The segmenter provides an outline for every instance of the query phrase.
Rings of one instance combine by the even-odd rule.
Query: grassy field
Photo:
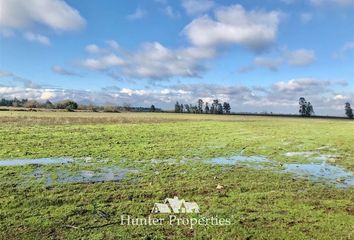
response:
[[[11,167],[0,167],[0,239],[221,239],[354,239],[354,187],[337,188],[332,184],[299,178],[290,173],[275,170],[287,163],[307,163],[309,159],[301,155],[285,157],[290,152],[314,152],[318,154],[335,156],[329,163],[354,172],[354,121],[338,120],[245,116],[226,116],[152,113],[104,113],[0,112],[0,159],[63,157],[78,159],[76,163],[55,165],[31,165]],[[192,228],[188,225],[130,226],[120,224],[121,214],[147,218],[154,204],[174,196],[199,203],[200,214],[192,214],[196,218],[217,216],[230,219],[232,224],[223,226],[206,225],[196,225]],[[93,171],[106,167],[117,167],[138,169],[139,173],[130,173],[120,181],[109,181],[90,183],[61,183],[54,180],[60,178],[60,172]],[[277,165],[272,168],[259,168],[246,165],[218,165],[206,164],[206,160],[217,157],[227,157],[239,154],[242,150],[243,156],[265,156]],[[45,177],[40,179],[30,174],[39,169],[50,175],[54,182],[49,185]],[[182,216],[190,217],[187,213]]]

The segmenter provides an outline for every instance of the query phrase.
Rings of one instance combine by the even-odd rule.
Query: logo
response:
[[[221,218],[217,216],[200,216],[200,210],[199,205],[195,202],[188,202],[183,199],[179,199],[176,195],[172,198],[167,198],[161,203],[154,203],[151,213],[148,217],[134,217],[130,215],[121,215],[120,225],[133,225],[137,226],[148,225],[163,225],[165,224],[177,226],[187,226],[191,229],[198,225],[203,226],[211,225],[214,226],[223,226],[231,224],[231,219],[227,218]],[[192,214],[191,216],[187,216],[186,214]]]
[[[199,213],[199,207],[197,203],[195,202],[187,202],[183,199],[179,199],[176,195],[174,198],[166,198],[164,202],[165,203],[155,203],[151,212],[152,213]]]

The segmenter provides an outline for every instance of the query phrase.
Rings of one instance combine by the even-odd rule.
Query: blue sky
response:
[[[0,97],[9,98],[13,97],[57,101],[68,98],[84,103],[111,104],[129,104],[139,106],[153,105],[171,110],[175,102],[194,103],[199,97],[208,102],[215,98],[230,102],[233,111],[297,113],[297,99],[302,96],[312,103],[317,114],[344,115],[344,102],[354,102],[354,0],[264,0],[260,1],[200,0],[101,1],[57,0],[0,0]]]

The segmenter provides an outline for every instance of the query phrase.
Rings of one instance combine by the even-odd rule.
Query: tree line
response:
[[[203,103],[205,102],[201,99],[198,99],[197,103],[196,105],[190,104],[185,104],[181,103],[181,104],[177,101],[175,104],[175,112],[178,113],[195,113],[200,114],[204,113],[205,114],[230,114],[231,112],[231,105],[227,102],[223,102],[223,103],[219,100],[218,99],[214,99],[210,106],[208,102]]]
[[[57,102],[54,103],[48,100],[44,102],[39,102],[35,100],[21,99],[16,98],[12,99],[8,99],[2,98],[0,101],[0,106],[7,107],[20,107],[32,109],[33,108],[60,109],[64,109],[68,111],[83,110],[97,112],[101,111],[106,112],[119,112],[123,111],[144,112],[159,112],[163,111],[152,104],[150,108],[142,107],[132,107],[126,103],[121,106],[111,104],[107,104],[103,106],[99,106],[92,104],[86,104],[88,105],[81,104],[69,99]],[[222,102],[218,99],[214,99],[211,104],[200,99],[199,98],[196,105],[190,104],[184,104],[177,101],[175,105],[175,113],[218,114],[231,114],[231,105],[227,102]],[[309,117],[315,114],[314,108],[310,101],[308,103],[304,97],[299,97],[299,114],[305,117]],[[349,102],[346,102],[344,108],[346,116],[351,119],[354,117],[353,110]]]
[[[78,109],[79,104],[74,101],[70,100],[64,100],[56,103],[52,103],[52,102],[48,100],[42,103],[35,100],[21,99],[16,99],[18,98],[10,99],[12,100],[2,98],[0,101],[0,106],[13,107],[33,108],[37,108],[58,109],[65,109],[69,111],[71,111],[77,109]]]
[[[313,105],[309,102],[308,103],[304,97],[300,97],[299,100],[299,112],[301,116],[308,117],[312,116],[315,112],[314,111]],[[349,102],[346,102],[344,108],[346,116],[351,119],[354,117],[353,110]]]
[[[2,98],[0,101],[0,106],[5,107],[19,107],[31,109],[41,108],[48,109],[64,109],[68,111],[82,110],[86,111],[99,112],[119,112],[123,111],[146,112],[161,112],[161,108],[157,108],[152,104],[150,108],[142,107],[132,107],[129,103],[125,103],[121,106],[116,105],[112,104],[106,104],[102,106],[91,104],[79,104],[74,101],[69,99],[57,102],[52,102],[48,100],[44,102],[39,102],[35,100],[21,99],[16,98],[12,99],[8,99]]]

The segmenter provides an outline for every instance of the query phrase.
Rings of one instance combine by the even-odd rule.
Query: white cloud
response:
[[[186,35],[193,45],[201,47],[215,47],[224,45],[237,44],[255,51],[260,51],[265,49],[271,45],[275,40],[280,20],[281,13],[277,11],[266,12],[261,10],[247,11],[240,5],[233,5],[228,7],[220,7],[214,11],[214,18],[207,16],[203,16],[196,19],[186,26],[183,32]]]
[[[130,52],[123,49],[115,42],[114,42],[122,56],[118,57],[113,53],[107,54],[103,56],[99,55],[93,58],[88,58],[81,62],[83,66],[92,70],[113,70],[108,74],[111,76],[119,75],[125,77],[143,79],[149,79],[160,80],[178,76],[181,77],[198,77],[203,68],[199,62],[212,57],[216,54],[213,50],[207,49],[206,50],[195,48],[195,47],[172,50],[165,47],[161,44],[157,42],[145,43],[136,51]],[[118,71],[120,74],[112,74],[112,71]],[[105,51],[110,52],[106,48]]]
[[[136,20],[141,19],[146,16],[147,13],[146,12],[144,9],[138,7],[133,13],[128,15],[127,18],[129,20]]]
[[[41,86],[33,81],[31,80],[18,75],[11,72],[0,70],[0,78],[11,78],[13,83],[17,82],[21,84],[23,87],[28,88],[34,88],[38,89],[42,87]]]
[[[52,66],[51,70],[56,73],[61,75],[70,76],[78,76],[80,75],[76,73],[76,72],[65,69],[62,67],[58,65],[53,65],[55,66]]]
[[[100,58],[88,58],[83,61],[82,60],[82,65],[90,69],[97,70],[103,70],[107,69],[111,67],[119,66],[124,64],[124,61],[113,53],[98,57]]]
[[[224,46],[242,45],[255,51],[265,50],[268,47],[275,41],[281,13],[276,11],[266,12],[261,10],[251,11],[246,11],[241,5],[235,5],[228,7],[219,7],[214,12],[214,19],[207,16],[199,17],[193,21],[183,29],[182,34],[189,39],[190,44],[184,47],[172,49],[168,48],[157,42],[151,42],[143,43],[141,47],[134,51],[124,50],[118,43],[113,40],[106,41],[107,47],[101,47],[93,44],[86,46],[86,51],[93,55],[81,61],[81,65],[89,69],[103,72],[114,79],[134,78],[138,79],[161,80],[165,80],[176,77],[200,77],[202,73],[206,70],[205,66],[208,60],[216,57],[221,52],[225,50]],[[168,4],[164,0],[163,2],[157,1],[161,4]],[[133,19],[137,16],[142,14],[134,14]],[[111,54],[111,59],[106,58]],[[135,11],[138,13],[142,11]]]
[[[45,90],[41,93],[40,98],[42,100],[47,100],[55,98],[58,95],[53,91],[49,90]]]
[[[43,45],[50,46],[51,44],[51,43],[48,37],[44,36],[45,35],[38,34],[31,32],[27,32],[23,35],[25,39],[32,42],[36,42],[41,44]]]
[[[105,51],[105,50],[101,48],[94,44],[90,44],[85,47],[85,51],[88,51],[86,52],[96,54],[99,53],[104,53]]]
[[[284,53],[286,60],[287,61],[289,65],[302,66],[311,64],[316,60],[315,53],[313,50],[303,49],[299,49],[297,50],[291,51],[285,50]]]
[[[282,0],[280,1],[286,4],[292,4],[297,0]]]
[[[166,6],[165,6],[163,10],[164,14],[171,18],[179,18],[180,16],[180,14],[176,11],[174,10],[172,6],[168,5]]]
[[[347,54],[351,52],[354,52],[354,42],[348,42],[344,44],[338,51],[334,52],[333,56],[335,57],[333,58],[342,58]]]
[[[138,78],[161,79],[165,79],[176,76],[187,77],[195,77],[199,76],[199,71],[201,67],[199,65],[194,58],[191,58],[185,54],[177,52],[179,50],[171,50],[165,47],[156,41],[152,43],[146,43],[137,51],[129,55],[127,60],[127,64],[122,69],[123,74],[129,77]]]
[[[161,6],[160,11],[161,9],[162,13],[171,18],[178,18],[180,17],[180,13],[174,9],[171,5],[169,5],[167,0],[155,0],[155,2]]]
[[[252,63],[239,69],[239,72],[242,73],[249,72],[256,69],[256,68],[263,67],[273,71],[277,71],[280,66],[286,64],[293,66],[306,66],[314,63],[316,59],[315,53],[313,50],[303,49],[299,49],[291,51],[286,48],[282,48],[284,49],[280,49],[280,56],[274,57],[256,57]]]
[[[353,6],[354,2],[353,0],[309,0],[310,3],[315,6],[336,6],[345,7],[349,7]]]
[[[301,12],[299,16],[302,23],[307,23],[311,21],[313,17],[313,14],[308,12],[303,12],[302,14]]]
[[[13,30],[9,29],[0,29],[0,37],[8,38],[14,36],[15,34]]]
[[[0,0],[1,11],[0,18],[0,27],[16,29],[26,29],[31,27],[34,25],[43,25],[55,30],[68,31],[81,29],[86,25],[85,20],[81,17],[79,12],[68,5],[65,1],[59,0]]]
[[[0,70],[0,78],[6,77],[10,77],[14,75],[10,72]]]
[[[202,14],[208,11],[213,8],[215,4],[214,3],[212,0],[182,0],[182,5],[188,15],[197,15]]]
[[[336,100],[347,100],[350,98],[347,96],[343,96],[345,95],[337,94],[339,95],[335,95],[333,99]]]
[[[147,92],[144,90],[134,90],[127,88],[122,88],[120,91],[120,93],[127,94],[129,96],[138,95],[140,96],[147,95]]]
[[[256,57],[254,61],[254,64],[257,66],[265,67],[270,69],[274,71],[277,71],[278,66],[282,64],[283,63],[283,59],[281,58],[276,58],[272,59],[270,58]]]
[[[120,46],[119,45],[116,41],[112,40],[108,40],[105,42],[109,45],[108,46],[115,50],[120,50]]]
[[[292,92],[297,94],[301,94],[307,92],[317,93],[321,91],[322,90],[326,90],[329,85],[330,85],[330,81],[316,80],[318,79],[308,78],[301,78],[299,79],[293,79],[286,82],[282,81],[276,83],[271,87],[276,90],[280,92],[288,93]]]
[[[268,86],[257,86],[251,87],[239,85],[203,84],[179,84],[172,86],[160,88],[145,89],[121,88],[114,86],[107,87],[97,91],[50,88],[43,88],[0,86],[0,95],[5,98],[24,98],[40,100],[44,101],[48,99],[55,102],[67,99],[72,99],[81,103],[87,103],[104,104],[107,102],[114,104],[122,105],[129,102],[132,106],[144,106],[148,107],[152,105],[166,109],[173,109],[175,102],[196,104],[197,100],[201,98],[210,103],[213,99],[217,98],[223,101],[228,101],[231,103],[232,111],[241,112],[262,112],[287,113],[298,114],[298,101],[299,97],[304,97],[313,104],[316,114],[335,115],[344,116],[344,104],[346,101],[353,102],[354,98],[353,92],[342,91],[338,92],[332,90],[330,81],[326,81],[310,78],[300,78],[286,81],[280,81]]]

